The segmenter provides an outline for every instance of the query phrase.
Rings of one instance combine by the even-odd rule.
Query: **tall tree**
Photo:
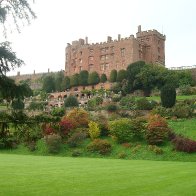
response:
[[[44,77],[43,80],[43,85],[42,89],[47,93],[50,93],[55,91],[55,80],[53,76],[52,75],[48,75]]]
[[[66,75],[63,79],[62,84],[62,90],[66,90],[70,88],[70,78],[67,76]]]
[[[88,84],[91,85],[95,85],[99,83],[100,81],[100,79],[98,74],[95,70],[94,72],[90,73],[88,79]]]
[[[117,80],[116,78],[117,82],[121,82],[125,79],[127,79],[127,71],[125,70],[119,70],[117,74]]]
[[[115,70],[112,70],[110,74],[110,78],[109,81],[113,83],[114,82],[116,82],[117,76],[117,70],[113,69]]]
[[[79,74],[79,85],[86,86],[88,85],[88,76],[89,74],[87,70],[82,70]]]
[[[59,92],[63,90],[62,88],[62,84],[64,77],[64,73],[65,72],[62,71],[58,72],[55,76],[55,87],[56,91],[60,91]]]
[[[73,87],[80,85],[79,84],[79,74],[77,73],[73,75],[70,77],[70,86]]]
[[[106,74],[102,74],[100,78],[100,82],[103,83],[105,83],[107,81],[107,77]]]

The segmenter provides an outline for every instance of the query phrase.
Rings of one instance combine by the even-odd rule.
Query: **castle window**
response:
[[[111,47],[111,52],[114,52],[114,46]]]
[[[151,39],[147,38],[146,37],[146,41],[149,41]]]
[[[102,48],[101,51],[101,53],[105,53],[105,48]]]
[[[124,57],[125,55],[125,48],[121,48],[121,57]]]
[[[109,68],[109,64],[105,64],[105,70],[108,70]]]
[[[89,60],[94,60],[94,57],[93,56],[89,56]]]
[[[105,55],[101,55],[100,58],[101,61],[105,61]]]
[[[89,49],[90,54],[91,54],[95,51],[93,49]]]
[[[109,59],[109,55],[106,55],[105,58],[107,61]]]
[[[82,51],[80,51],[80,55],[82,55]]]
[[[88,70],[89,72],[93,71],[94,64],[93,66],[93,64],[89,64],[88,66]]]
[[[101,71],[104,71],[105,69],[105,64],[101,64],[100,67]]]
[[[82,63],[82,59],[79,59],[79,63]]]
[[[82,71],[82,66],[80,66],[79,69],[79,71]]]
[[[105,49],[105,52],[108,52],[109,50],[109,48],[107,46]]]

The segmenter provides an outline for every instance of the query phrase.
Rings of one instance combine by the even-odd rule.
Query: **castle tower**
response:
[[[141,31],[141,26],[138,26],[138,31],[136,34],[136,39],[138,40],[139,44],[139,55],[140,59],[148,63],[158,64],[165,65],[165,44],[166,36],[161,34],[157,30]]]

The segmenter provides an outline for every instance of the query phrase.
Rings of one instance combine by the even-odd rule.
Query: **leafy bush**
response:
[[[117,70],[112,70],[110,74],[110,77],[109,81],[113,83],[114,82],[116,82],[117,76]]]
[[[179,94],[182,95],[190,95],[194,94],[194,93],[190,85],[183,85],[179,87]]]
[[[30,102],[30,103],[27,109],[31,111],[32,110],[43,110],[46,104],[46,102],[37,102],[34,101]]]
[[[91,139],[93,140],[99,137],[100,135],[100,130],[98,124],[96,122],[90,121],[88,125],[89,127],[89,134]]]
[[[71,131],[74,127],[74,125],[71,119],[67,118],[63,118],[59,123],[59,131],[62,138],[64,138],[68,136]]]
[[[174,114],[173,113],[171,108],[167,108],[160,106],[156,106],[154,109],[153,107],[152,114],[157,114],[163,117],[167,117],[165,118],[170,117]]]
[[[166,140],[168,139],[169,134],[170,130],[167,123],[166,119],[158,115],[152,115],[148,120],[147,128],[146,133],[146,139],[149,144],[161,144]]]
[[[113,104],[109,104],[106,109],[107,109],[108,112],[113,112],[117,111],[118,107],[117,106]]]
[[[87,136],[85,132],[79,131],[81,132],[74,132],[68,139],[67,143],[69,147],[76,147],[80,145],[81,143]]]
[[[132,127],[131,123],[129,119],[118,119],[120,120],[115,120],[110,122],[109,124],[109,128],[111,136],[113,136],[119,143],[130,142],[133,138],[134,135],[132,131],[131,132],[132,128]]]
[[[135,97],[131,96],[126,96],[122,98],[119,103],[122,108],[125,109],[135,109],[136,108],[136,104]]]
[[[121,95],[117,94],[116,94],[112,97],[112,101],[115,102],[119,102],[121,99],[122,98]]]
[[[189,153],[193,153],[196,152],[196,141],[186,138],[180,135],[176,136],[172,141],[172,142],[174,145],[175,150]]]
[[[88,109],[93,110],[97,109],[97,105],[98,106],[103,103],[103,98],[99,97],[95,97],[95,98],[90,99],[87,104],[88,108]]]
[[[72,157],[77,157],[81,155],[82,154],[81,151],[76,149],[76,151],[75,149],[72,153]]]
[[[55,133],[56,132],[52,124],[53,123],[44,123],[42,126],[42,130],[44,135],[51,135]]]
[[[87,150],[93,152],[97,152],[102,155],[104,155],[110,153],[112,148],[111,144],[106,140],[96,139],[94,140],[87,146]]]
[[[103,83],[105,83],[107,81],[107,77],[106,74],[102,74],[100,78],[100,82]]]
[[[75,96],[71,96],[71,95],[67,97],[64,102],[64,106],[67,107],[77,107],[79,104],[77,98]]]
[[[67,118],[71,119],[75,127],[75,128],[82,127],[88,127],[89,119],[89,115],[85,110],[77,108],[72,109],[67,115]]]
[[[59,108],[53,108],[51,112],[52,117],[53,116],[56,116],[61,117],[65,115],[65,110],[62,106],[61,108],[57,107]]]
[[[159,147],[155,145],[149,145],[148,148],[148,150],[152,151],[156,154],[163,154],[163,150]]]
[[[61,145],[61,138],[60,136],[56,134],[51,134],[53,135],[49,135],[45,136],[46,146],[47,144],[47,149],[49,153],[58,153],[60,151]]]
[[[176,101],[176,92],[175,87],[172,86],[172,85],[166,84],[168,85],[163,86],[161,90],[161,103],[163,107],[170,108],[174,106]]]
[[[123,159],[125,159],[127,155],[125,152],[121,152],[118,154],[118,158]]]
[[[155,105],[158,104],[154,101],[149,101],[145,98],[141,98],[143,99],[139,99],[136,101],[136,105],[137,109],[142,110],[152,110]]]
[[[172,109],[172,114],[178,118],[187,118],[192,116],[193,114],[193,109],[190,105],[182,103],[177,103]]]

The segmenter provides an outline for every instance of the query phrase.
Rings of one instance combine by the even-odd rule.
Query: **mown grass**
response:
[[[0,171],[1,175],[0,182],[0,195],[7,195],[11,196],[24,195],[77,195],[93,196],[100,195],[150,195],[160,195],[195,195],[196,173],[196,164],[189,162],[174,162],[152,161],[143,161],[107,159],[72,158],[45,156],[33,156],[0,154]]]

